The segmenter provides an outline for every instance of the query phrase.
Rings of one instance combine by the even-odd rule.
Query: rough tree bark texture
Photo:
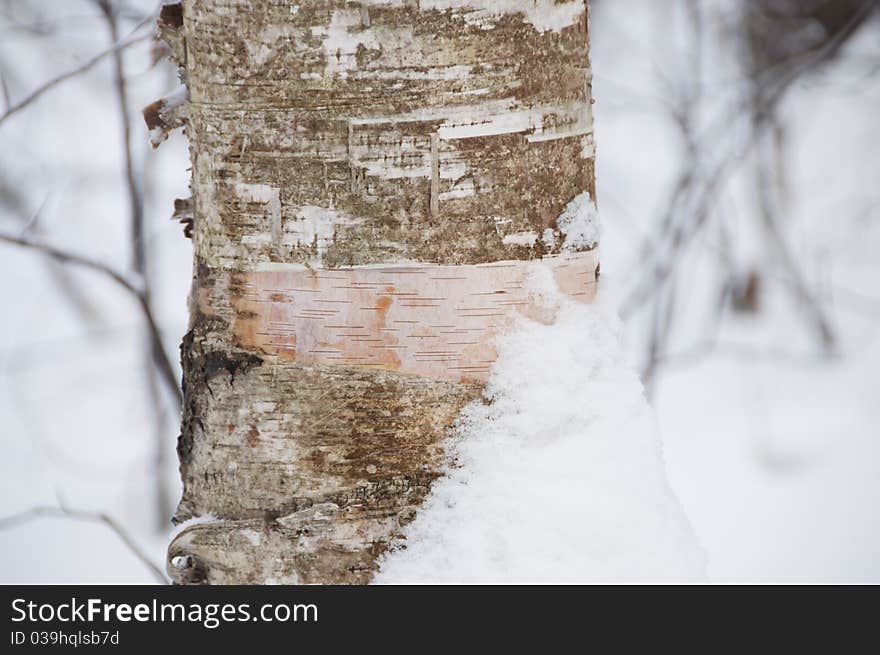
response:
[[[183,68],[189,95],[158,102],[147,111],[148,122],[160,132],[184,121],[191,146],[193,202],[178,202],[178,217],[192,218],[195,257],[190,329],[182,345],[185,405],[179,452],[184,491],[175,520],[216,517],[187,524],[170,545],[168,570],[180,583],[368,583],[382,554],[411,520],[443,465],[443,439],[462,406],[478,398],[494,357],[491,340],[518,312],[542,319],[524,283],[536,261],[552,267],[560,289],[586,302],[596,289],[596,244],[560,219],[595,198],[587,6],[583,0],[186,0],[181,8],[165,6],[160,30]]]

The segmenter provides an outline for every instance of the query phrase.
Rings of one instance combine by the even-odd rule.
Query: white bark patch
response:
[[[589,193],[584,192],[570,201],[557,220],[557,224],[560,230],[565,236],[562,250],[571,251],[588,249],[598,244],[600,236],[600,224],[597,209]]]
[[[331,77],[335,75],[347,77],[349,71],[358,70],[356,55],[359,47],[363,46],[369,49],[380,49],[380,43],[374,31],[369,28],[369,19],[364,24],[364,15],[360,9],[341,9],[333,12],[330,24],[326,27],[321,26],[312,28],[312,33],[317,36],[324,36],[323,47],[326,59],[324,74]]]
[[[395,69],[391,70],[377,69],[361,70],[354,73],[352,77],[359,80],[367,79],[384,81],[389,80],[407,81],[426,80],[448,81],[466,79],[472,72],[475,66],[467,64],[438,67],[433,67],[421,69]],[[480,89],[468,92],[472,94],[479,95],[487,93],[489,89]],[[486,64],[483,68],[488,68],[493,64]]]
[[[593,133],[591,132],[583,136],[581,140],[581,145],[582,149],[580,155],[582,159],[591,159],[595,157],[595,145]]]
[[[282,242],[291,245],[316,246],[319,260],[331,242],[338,227],[354,225],[364,220],[338,210],[310,205],[306,205],[299,208],[295,215],[297,220],[289,223]]]
[[[556,0],[420,0],[419,7],[423,10],[458,10],[464,12],[465,19],[468,23],[488,30],[493,28],[498,19],[506,15],[519,14],[539,32],[559,31],[574,24],[585,13],[585,2],[581,0],[571,0],[567,2],[560,2]],[[393,4],[404,4],[407,0],[399,1]],[[373,4],[384,4],[381,0]]]
[[[368,176],[389,180],[409,178],[428,178],[432,180],[431,210],[434,215],[439,211],[440,201],[473,196],[477,193],[470,166],[455,145],[457,140],[523,133],[529,142],[541,142],[580,136],[586,141],[581,154],[583,158],[593,157],[591,148],[593,124],[591,113],[585,102],[574,102],[517,109],[517,100],[512,97],[480,103],[438,108],[433,107],[397,115],[356,118],[350,120],[348,154],[350,163]],[[423,138],[409,136],[382,141],[375,138],[374,131],[377,126],[387,126],[388,132],[393,132],[398,124],[443,120],[437,132]],[[440,180],[456,180],[452,189],[440,191]],[[482,190],[492,189],[491,180],[482,180],[480,186]]]
[[[280,193],[278,188],[269,185],[259,184],[236,183],[235,187],[235,191],[239,198],[247,202],[265,203],[270,216],[271,226],[271,239],[273,243],[280,243],[282,232],[281,210]]]
[[[281,38],[288,37],[293,37],[296,33],[290,26],[279,24],[273,24],[267,26],[260,31],[253,40],[244,41],[247,49],[250,60],[258,68],[263,66],[277,49],[277,43]]]
[[[249,543],[255,547],[261,545],[262,539],[262,534],[256,530],[248,529],[243,529],[239,532],[249,541]]]
[[[544,141],[586,134],[592,132],[592,121],[584,103],[578,102],[521,109],[512,109],[517,102],[514,98],[480,105],[459,107],[452,110],[445,123],[439,129],[439,137],[445,140],[491,136],[523,132],[529,132],[527,139],[531,142]],[[555,122],[562,122],[562,125],[547,125],[547,116],[552,116]]]
[[[568,116],[568,121],[561,125],[545,126],[544,116],[537,127],[536,132],[527,136],[527,140],[532,143],[555,140],[569,137],[580,136],[587,137],[592,144],[592,136],[594,127],[591,112],[583,110],[583,104],[576,104],[566,108]],[[586,153],[581,152],[582,158],[589,158],[594,154],[588,149]]]
[[[536,233],[529,231],[519,232],[511,234],[505,236],[502,241],[505,245],[514,246],[520,246],[533,247],[537,241],[538,237]]]
[[[311,524],[315,522],[329,522],[339,511],[339,506],[334,503],[319,503],[310,507],[276,519],[276,522],[283,527],[295,529],[304,523]]]
[[[464,198],[474,196],[476,192],[475,180],[473,176],[468,176],[463,179],[468,169],[459,164],[460,173],[453,175],[448,169],[443,179],[453,179],[458,180],[450,190],[439,194],[439,200],[444,201],[459,198]],[[488,182],[484,177],[482,187],[488,186]]]
[[[298,576],[286,576],[278,577],[272,576],[265,579],[263,584],[267,586],[293,586],[301,584]]]

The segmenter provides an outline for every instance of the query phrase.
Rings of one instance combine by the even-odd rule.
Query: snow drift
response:
[[[548,270],[541,269],[530,281],[531,291],[554,321],[551,325],[522,318],[517,328],[498,340],[499,357],[484,394],[485,402],[475,403],[464,410],[457,423],[447,476],[436,483],[425,507],[407,528],[404,541],[384,557],[375,583],[557,583],[698,581],[704,577],[705,557],[666,479],[658,432],[638,376],[626,365],[620,345],[620,321],[601,297],[592,305],[578,304],[559,293]]]

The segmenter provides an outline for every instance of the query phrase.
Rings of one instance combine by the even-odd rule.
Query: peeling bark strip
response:
[[[175,519],[218,517],[186,526],[169,546],[169,574],[181,583],[367,583],[381,554],[417,510],[444,465],[443,439],[461,408],[479,397],[494,356],[490,340],[518,314],[551,321],[523,287],[535,260],[545,261],[563,292],[588,302],[593,296],[598,268],[595,237],[585,208],[595,196],[587,8],[584,0],[185,0],[181,10],[164,9],[160,33],[171,42],[188,84],[188,101],[173,117],[185,121],[191,146],[195,263],[190,330],[183,343],[185,407],[179,453],[185,491]],[[153,108],[158,128],[169,122],[167,103]]]
[[[516,314],[551,321],[525,283],[533,267],[529,262],[507,261],[469,266],[408,266],[319,270],[273,268],[238,275],[241,294],[234,298],[236,313],[234,328],[236,342],[243,347],[280,355],[304,364],[334,364],[393,370],[441,380],[484,383],[497,356],[492,341]],[[594,252],[554,257],[550,262],[559,289],[577,300],[588,301],[594,297],[597,260]]]

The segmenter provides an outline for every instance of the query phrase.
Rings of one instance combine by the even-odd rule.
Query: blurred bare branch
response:
[[[32,235],[40,232],[40,220],[50,197],[48,193],[36,211],[31,211],[28,207],[28,203],[20,189],[5,179],[0,178],[0,208],[5,208],[24,224],[19,231],[19,236]],[[48,270],[55,283],[76,312],[88,323],[96,323],[99,319],[99,313],[93,301],[76,283],[64,266],[55,259],[47,259]]]
[[[148,305],[151,301],[151,286],[147,260],[146,241],[144,233],[144,206],[141,176],[135,167],[131,135],[131,120],[123,55],[121,49],[112,53],[114,68],[114,79],[117,103],[121,124],[126,186],[129,203],[130,244],[133,270],[142,280],[142,295]],[[162,367],[165,356],[164,347],[154,339],[147,339],[147,378],[146,382],[155,411],[154,420],[155,448],[154,465],[156,473],[156,510],[160,527],[164,527],[173,511],[173,501],[169,495],[164,476],[166,467],[168,446],[164,424],[165,412],[155,375],[155,366]],[[109,0],[92,0],[101,12],[109,31],[111,43],[119,42],[117,4]]]
[[[878,0],[847,0],[837,3],[826,0],[760,0],[743,7],[745,26],[736,37],[750,49],[762,47],[767,51],[751,60],[746,82],[701,130],[696,117],[700,109],[700,61],[701,5],[689,0],[685,5],[689,13],[693,44],[687,56],[690,67],[680,89],[672,87],[669,115],[679,131],[685,159],[653,238],[647,239],[642,250],[643,272],[622,302],[621,314],[626,318],[650,303],[654,310],[650,322],[643,377],[649,393],[666,348],[676,311],[676,275],[685,260],[684,254],[708,223],[715,218],[720,195],[735,173],[754,155],[757,161],[756,177],[758,209],[766,244],[785,273],[784,278],[794,299],[804,308],[825,352],[834,352],[837,339],[821,301],[800,270],[788,245],[776,188],[782,186],[779,122],[776,116],[781,101],[795,82],[831,61],[879,4]],[[761,31],[752,28],[756,15],[772,26]],[[721,263],[730,268],[731,257],[724,255]],[[823,29],[804,29],[804,22]],[[751,286],[755,292],[761,288],[757,282]]]
[[[9,118],[24,109],[44,94],[60,84],[89,70],[109,56],[133,45],[153,38],[152,32],[140,35],[136,34],[144,25],[148,24],[149,18],[137,26],[130,35],[115,43],[109,48],[101,52],[79,65],[59,75],[44,83],[21,100],[14,104],[8,106],[4,113],[0,117],[0,125]]]
[[[159,566],[149,559],[144,551],[120,524],[108,514],[101,512],[94,512],[65,507],[37,506],[25,511],[0,519],[0,530],[7,530],[43,518],[58,518],[104,525],[114,532],[126,547],[150,572],[159,584],[168,585],[169,581]]]
[[[820,300],[811,289],[801,270],[787,242],[781,221],[779,203],[775,189],[781,184],[780,179],[781,174],[779,162],[782,137],[772,138],[772,133],[769,138],[765,137],[759,141],[758,146],[777,150],[757,157],[755,172],[759,212],[768,244],[773,248],[777,260],[786,274],[786,280],[796,299],[807,311],[824,348],[829,353],[835,351],[837,344],[837,338]],[[768,117],[767,122],[769,131],[778,133],[780,127],[776,119]]]
[[[3,106],[3,112],[7,111],[11,104],[11,100],[7,81],[6,76],[2,70],[0,70],[0,94],[2,94]]]
[[[101,262],[79,255],[62,250],[56,247],[21,236],[9,235],[0,233],[0,242],[4,242],[35,250],[64,263],[69,263],[98,272],[108,277],[136,298],[149,330],[151,340],[158,350],[154,351],[160,354],[158,364],[161,376],[168,389],[177,399],[178,403],[182,402],[181,392],[177,382],[173,367],[162,345],[161,334],[149,304],[144,296],[141,282],[139,278],[132,279]]]

